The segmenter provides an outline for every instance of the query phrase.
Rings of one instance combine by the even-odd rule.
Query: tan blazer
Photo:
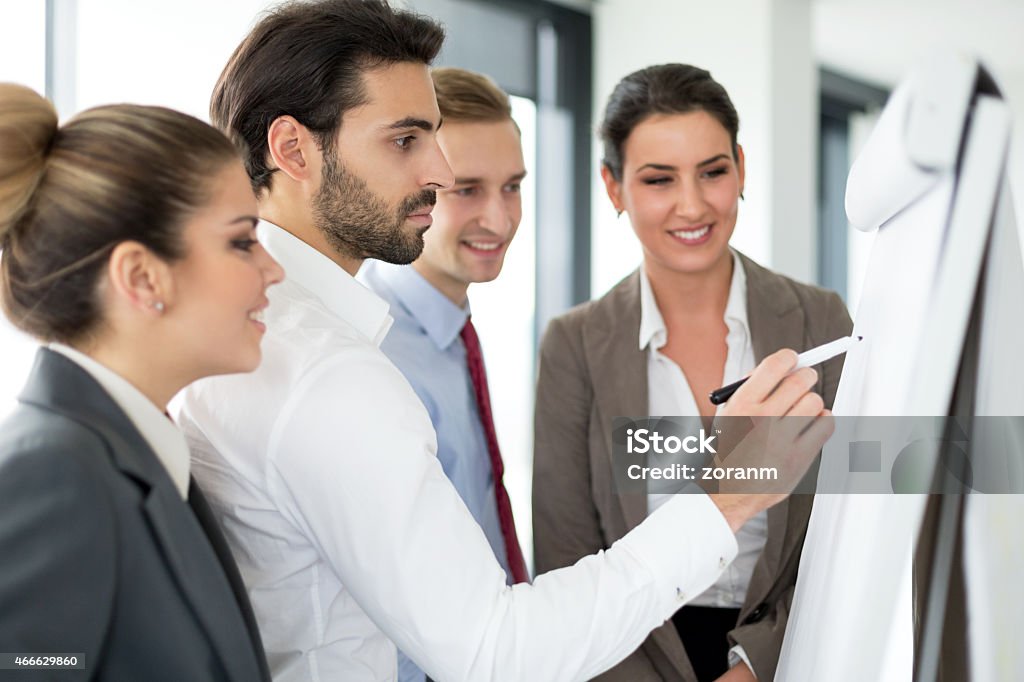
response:
[[[628,276],[600,299],[580,305],[550,322],[541,344],[535,419],[533,514],[536,572],[540,573],[573,564],[582,557],[608,547],[647,517],[647,495],[618,494],[614,488],[611,465],[612,417],[648,415],[647,353],[638,349],[640,317],[640,270]],[[798,494],[768,510],[767,544],[755,568],[736,628],[730,632],[730,641],[743,647],[759,680],[773,680],[788,616],[802,546],[813,497]],[[797,282],[767,270],[740,254],[746,274],[748,320],[756,362],[784,346],[801,351],[849,334],[853,326],[843,301],[833,292]],[[636,682],[663,680],[697,681],[674,625],[669,621],[654,631],[638,650],[598,680]],[[818,387],[828,407],[832,405],[842,368],[842,356],[819,367]]]

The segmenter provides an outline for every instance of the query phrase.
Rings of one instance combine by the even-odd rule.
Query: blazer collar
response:
[[[109,442],[111,459],[117,468],[148,490],[162,484],[173,487],[173,483],[152,449],[123,411],[93,377],[67,357],[42,347],[38,352],[27,383],[19,397],[20,401],[56,412],[97,432]]]
[[[111,369],[89,356],[69,346],[52,342],[47,348],[70,359],[93,378],[139,432],[170,476],[183,500],[187,498],[190,472],[190,453],[185,437],[168,416],[164,408],[159,408],[134,385]]]
[[[187,507],[156,455],[134,425],[112,399],[88,373],[68,358],[42,347],[38,352],[27,383],[19,398],[23,402],[55,412],[92,430],[106,441],[113,465],[139,485],[144,499],[142,507],[158,542],[162,547],[169,567],[197,618],[213,644],[230,679],[240,682],[261,678],[253,643],[248,636],[241,610],[232,594],[231,587],[212,548],[194,516]]]

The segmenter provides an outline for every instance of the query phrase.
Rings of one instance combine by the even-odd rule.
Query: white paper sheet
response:
[[[884,220],[873,245],[853,333],[866,337],[847,357],[834,408],[835,415],[943,415],[947,411],[980,264],[1001,170],[1000,145],[1005,149],[1009,118],[1004,104],[994,100],[982,102],[976,111],[968,153],[970,180],[957,186],[952,168],[929,173],[896,158],[886,166],[886,148],[898,157],[906,151],[897,143],[913,93],[898,90],[878,126],[856,168],[860,182],[852,175],[847,199],[877,204],[850,211],[863,221]],[[902,682],[912,677],[911,559],[925,501],[922,495],[818,495],[811,518],[786,636],[775,680],[790,682],[818,679],[857,682],[872,680]],[[848,473],[849,455],[845,443],[825,446],[820,477]],[[1024,289],[1015,280],[1002,287],[1002,305],[1024,300]],[[982,375],[1001,385],[1009,380],[1020,394],[1020,377],[1011,378],[1004,368]],[[865,159],[879,166],[876,177],[861,161]],[[1013,366],[1020,366],[1019,350],[1024,344],[1023,331]],[[1019,259],[1020,248],[1007,249]],[[906,202],[899,204],[901,186]]]

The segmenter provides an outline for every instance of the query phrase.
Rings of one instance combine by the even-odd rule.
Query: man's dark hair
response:
[[[599,134],[604,146],[603,163],[619,181],[622,177],[624,143],[637,125],[654,114],[680,114],[704,110],[716,119],[730,135],[733,157],[738,160],[737,136],[739,125],[738,115],[726,91],[706,70],[686,64],[671,63],[647,67],[625,77],[615,87],[607,102]]]
[[[270,188],[273,170],[267,166],[268,148],[267,137],[270,124],[281,115],[290,115],[312,132],[321,150],[330,151],[345,112],[366,102],[363,71],[406,61],[430,65],[442,46],[445,31],[433,20],[407,11],[394,9],[384,0],[318,0],[314,2],[292,1],[277,7],[262,18],[234,52],[215,86],[210,107],[210,120],[240,148],[255,193]]]

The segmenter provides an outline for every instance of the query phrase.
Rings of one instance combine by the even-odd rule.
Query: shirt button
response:
[[[725,569],[727,565],[727,563],[724,557],[720,557],[719,564],[719,568],[721,569]]]
[[[686,595],[681,589],[677,587],[677,600],[681,602],[686,601],[687,596]]]

